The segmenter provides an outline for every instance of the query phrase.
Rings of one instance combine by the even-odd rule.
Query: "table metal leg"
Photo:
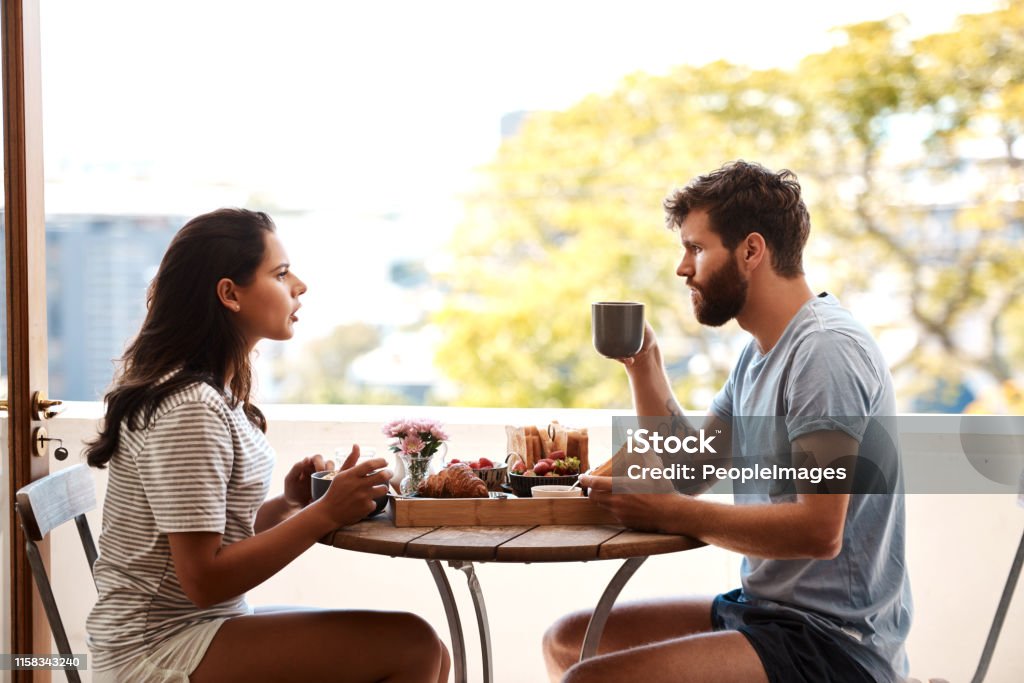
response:
[[[469,588],[473,601],[476,614],[481,646],[481,650],[483,665],[483,683],[490,683],[493,679],[493,663],[488,619],[483,596],[479,581],[475,573],[474,564],[468,561],[450,561],[449,565],[466,573]]]
[[[647,557],[634,557],[626,560],[613,577],[603,593],[589,621],[580,656],[581,662],[595,655],[609,615],[614,603],[622,589],[639,567],[643,564]]]
[[[450,584],[446,577],[444,569],[438,560],[426,560],[440,595],[447,619],[451,637],[452,649],[452,659],[454,670],[454,683],[466,683],[466,657],[465,644],[461,622]]]

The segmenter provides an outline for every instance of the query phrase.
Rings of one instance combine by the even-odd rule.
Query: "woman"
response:
[[[301,610],[252,613],[243,594],[272,576],[331,530],[358,521],[374,508],[373,499],[383,494],[390,476],[381,458],[358,462],[358,446],[354,447],[325,496],[311,504],[310,475],[326,466],[320,455],[305,458],[290,468],[282,495],[266,500],[275,455],[264,436],[266,420],[250,399],[252,380],[251,353],[260,339],[290,339],[305,285],[290,269],[285,251],[267,214],[239,209],[223,209],[191,219],[174,237],[148,292],[148,313],[139,334],[126,351],[120,375],[106,398],[106,419],[101,432],[85,451],[90,465],[110,470],[95,572],[99,598],[87,623],[96,681],[425,681],[447,681],[449,661],[446,649],[427,622],[411,614],[362,611]]]

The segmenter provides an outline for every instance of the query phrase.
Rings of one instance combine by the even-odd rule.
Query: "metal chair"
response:
[[[977,669],[972,679],[972,683],[981,683],[984,679],[990,663],[1012,598],[1024,564],[1024,533],[1021,539],[999,602],[996,611]]]
[[[95,484],[87,466],[82,463],[37,480],[17,491],[15,506],[26,540],[26,552],[59,653],[69,658],[72,654],[67,636],[37,544],[53,529],[74,518],[91,572],[97,556],[96,547],[85,514],[96,507]],[[70,683],[81,683],[79,672],[73,668],[65,668]]]

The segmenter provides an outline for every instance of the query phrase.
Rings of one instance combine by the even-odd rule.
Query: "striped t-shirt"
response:
[[[190,626],[216,618],[236,616],[250,612],[244,595],[201,610],[183,593],[173,564],[167,534],[174,532],[221,532],[225,546],[253,535],[255,516],[268,491],[275,456],[263,433],[248,421],[240,404],[234,411],[218,391],[206,384],[194,383],[174,393],[162,402],[145,430],[132,431],[121,425],[119,449],[110,461],[98,555],[94,570],[99,598],[87,621],[88,640],[95,670],[115,669]]]

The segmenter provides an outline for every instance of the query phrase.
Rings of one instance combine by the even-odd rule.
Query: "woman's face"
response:
[[[293,337],[293,325],[298,319],[295,314],[300,307],[299,296],[306,292],[307,287],[291,270],[285,250],[276,234],[267,231],[264,238],[265,251],[263,260],[256,270],[251,283],[245,286],[236,286],[233,311],[236,323],[251,348],[261,339],[285,340]]]

